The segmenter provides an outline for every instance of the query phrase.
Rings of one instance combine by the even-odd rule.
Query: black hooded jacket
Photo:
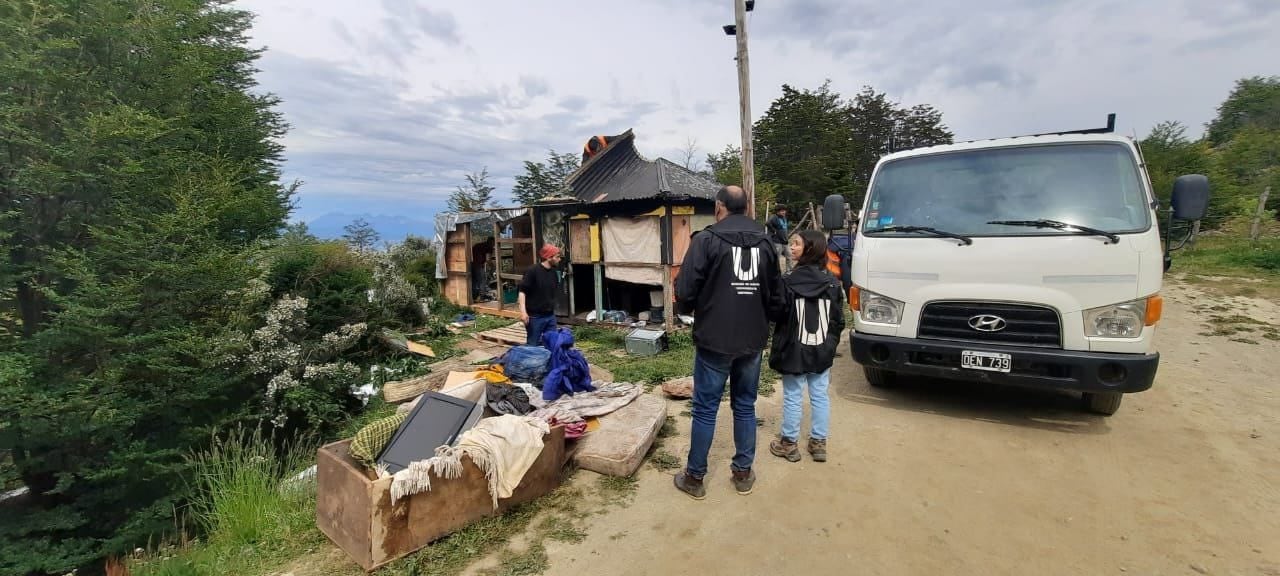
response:
[[[831,368],[845,323],[844,316],[843,291],[839,280],[817,265],[798,266],[784,281],[785,312],[778,317],[775,326],[768,365],[778,372],[786,374],[819,373]]]
[[[766,347],[769,334],[769,324],[782,310],[781,280],[776,253],[762,226],[744,215],[731,215],[693,236],[676,281],[677,306],[682,313],[692,313],[695,317],[693,337],[696,346],[714,353],[737,356],[760,352]]]

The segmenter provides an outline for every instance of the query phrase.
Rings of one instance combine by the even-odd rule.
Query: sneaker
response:
[[[809,438],[807,449],[815,462],[827,462],[827,441],[824,439],[815,439]]]
[[[695,500],[704,500],[706,493],[704,484],[702,479],[689,476],[684,470],[675,475],[674,480],[675,487]]]
[[[753,470],[739,471],[735,469],[732,473],[732,481],[738,494],[743,495],[748,495],[752,493],[754,483],[757,478]]]
[[[770,447],[770,452],[774,455],[785,459],[790,462],[797,462],[801,460],[801,455],[796,441],[780,436],[771,442]]]

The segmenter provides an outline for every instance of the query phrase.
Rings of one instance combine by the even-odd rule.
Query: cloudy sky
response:
[[[504,202],[524,160],[545,158],[546,149],[578,153],[588,136],[635,129],[642,154],[675,160],[691,138],[704,155],[739,139],[734,40],[720,29],[733,21],[732,0],[470,0],[239,0],[236,5],[257,13],[251,41],[269,49],[260,62],[260,87],[281,97],[288,122],[286,178],[304,180],[296,219],[307,221],[326,215],[383,215],[429,220],[466,173],[486,167]],[[1141,135],[1160,120],[1181,120],[1197,136],[1238,77],[1280,73],[1280,0],[982,0],[968,1],[759,0],[749,22],[753,114],[758,118],[785,84],[812,89],[828,78],[836,91],[849,96],[867,84],[904,104],[934,104],[960,140],[1102,125],[1108,112],[1117,112],[1120,132]]]

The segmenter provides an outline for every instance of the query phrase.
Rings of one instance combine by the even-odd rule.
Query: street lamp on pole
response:
[[[736,56],[738,76],[740,108],[741,141],[742,187],[748,198],[748,216],[755,219],[755,190],[750,95],[749,69],[746,13],[754,9],[755,0],[734,0],[735,12],[735,24],[724,26],[725,34],[736,36]]]

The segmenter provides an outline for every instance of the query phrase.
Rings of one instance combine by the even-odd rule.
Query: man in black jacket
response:
[[[778,256],[778,261],[783,273],[790,272],[791,262],[788,248],[789,240],[789,230],[788,211],[785,206],[776,206],[775,214],[766,220],[766,226],[769,236]]]
[[[695,354],[691,444],[686,469],[675,476],[675,487],[698,500],[706,497],[703,483],[718,410],[727,379],[730,387],[730,401],[734,419],[734,440],[736,452],[731,465],[733,483],[738,493],[745,495],[751,492],[755,479],[752,467],[755,455],[757,426],[755,410],[762,352],[769,338],[769,321],[782,313],[781,279],[775,251],[763,227],[746,216],[747,198],[743,189],[728,185],[718,192],[716,202],[716,223],[693,236],[680,270],[676,285],[677,305],[682,312],[695,314],[693,337],[696,349]]]

